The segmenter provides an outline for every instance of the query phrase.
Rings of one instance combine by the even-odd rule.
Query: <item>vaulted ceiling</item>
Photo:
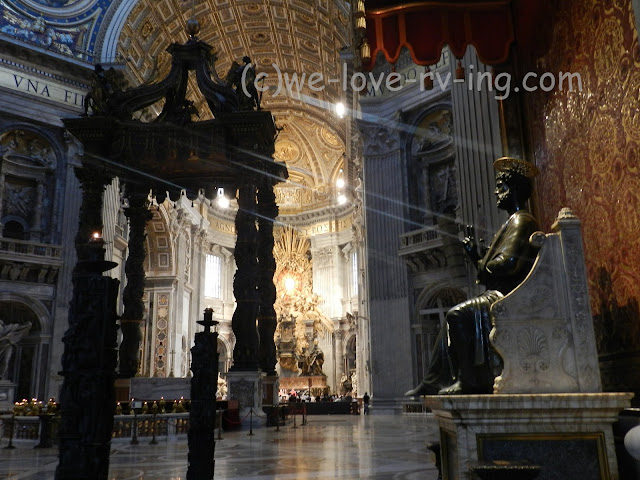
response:
[[[262,95],[262,107],[271,111],[280,130],[276,145],[276,158],[286,162],[290,173],[289,184],[278,187],[277,196],[282,209],[292,212],[319,208],[335,202],[333,186],[344,164],[346,120],[334,114],[335,102],[345,101],[342,80],[341,50],[352,42],[351,0],[1,0],[0,5],[0,37],[8,36],[34,47],[70,58],[76,63],[88,65],[100,63],[123,67],[132,86],[162,80],[170,68],[170,56],[165,50],[172,42],[183,43],[189,40],[185,24],[194,16],[200,24],[199,39],[209,44],[217,55],[216,72],[223,79],[234,61],[241,64],[245,55],[250,57],[258,72],[269,74],[262,85],[270,88]],[[189,91],[190,98],[198,108],[201,121],[212,117],[194,82]],[[292,88],[293,94],[278,86],[286,76],[290,81],[294,74],[306,80],[301,88]],[[310,86],[309,75],[314,74],[321,80]]]
[[[250,57],[258,72],[267,73],[263,86],[271,88],[262,95],[262,107],[272,112],[280,131],[276,144],[276,158],[286,162],[290,172],[289,185],[279,189],[281,207],[293,211],[320,207],[332,203],[332,186],[343,167],[345,147],[345,121],[334,113],[335,102],[343,101],[340,52],[350,41],[350,5],[344,0],[186,0],[139,0],[123,20],[117,44],[117,56],[125,61],[135,84],[163,79],[170,67],[170,55],[164,51],[171,42],[187,42],[186,22],[195,17],[200,25],[199,39],[212,46],[218,58],[215,68],[220,78],[225,78],[234,61],[241,64],[245,55]],[[307,80],[300,89],[294,86],[289,93],[283,80],[296,74],[299,80],[316,72],[322,80],[312,90]],[[210,118],[210,113],[193,82],[189,90],[189,97],[196,103],[202,120]]]

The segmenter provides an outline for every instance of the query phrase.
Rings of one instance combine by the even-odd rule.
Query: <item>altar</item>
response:
[[[327,386],[327,380],[326,376],[300,376],[296,377],[280,377],[279,382],[280,388],[288,391],[295,390],[308,390],[317,389],[324,390]]]

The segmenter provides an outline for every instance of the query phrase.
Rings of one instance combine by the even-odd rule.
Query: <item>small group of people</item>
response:
[[[329,395],[329,393],[325,392],[321,395],[319,394],[314,397],[310,395],[308,390],[300,391],[292,390],[288,393],[281,390],[279,394],[280,403],[314,402],[318,403],[323,402],[347,402],[352,403],[354,399],[350,392],[345,395]],[[362,403],[364,414],[369,414],[370,397],[367,391],[362,398]]]

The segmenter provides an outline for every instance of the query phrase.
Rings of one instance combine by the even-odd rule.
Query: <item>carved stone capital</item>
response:
[[[365,122],[361,122],[357,125],[363,137],[363,150],[365,156],[373,156],[385,154],[399,148],[399,135],[397,130],[384,126]]]
[[[321,249],[312,250],[312,257],[315,268],[320,268],[330,266],[332,262],[333,247],[329,246]]]
[[[192,238],[196,247],[197,247],[201,250],[205,250],[208,244],[207,237],[207,230],[199,227],[198,225],[191,225],[191,232]]]

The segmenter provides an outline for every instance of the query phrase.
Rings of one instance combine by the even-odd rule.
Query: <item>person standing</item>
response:
[[[366,391],[363,397],[364,413],[365,415],[369,413],[369,407],[370,397]]]

